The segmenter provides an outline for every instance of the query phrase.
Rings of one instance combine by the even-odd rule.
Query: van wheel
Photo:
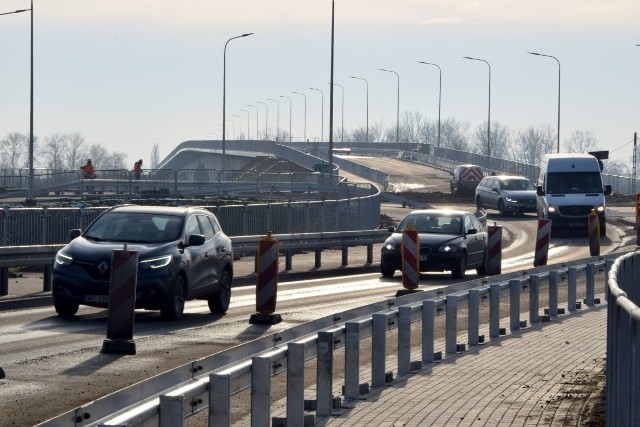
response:
[[[208,305],[211,312],[215,314],[223,314],[227,312],[230,304],[231,292],[231,277],[230,273],[226,270],[224,270],[221,278],[219,286],[219,290],[214,294],[209,297],[208,301]]]
[[[602,222],[600,225],[600,237],[605,237],[606,235],[606,222]]]
[[[170,299],[168,305],[161,309],[161,316],[163,320],[172,321],[176,321],[182,319],[184,311],[185,299],[185,291],[184,278],[179,275],[175,280]]]

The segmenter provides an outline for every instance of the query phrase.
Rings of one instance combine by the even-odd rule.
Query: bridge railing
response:
[[[251,388],[251,425],[271,425],[271,385],[274,377],[287,374],[286,425],[313,425],[305,422],[307,417],[327,416],[342,399],[357,399],[372,388],[382,387],[392,379],[393,373],[404,375],[421,368],[426,364],[457,354],[486,340],[498,340],[509,331],[513,333],[531,324],[562,319],[563,312],[573,313],[583,306],[576,300],[583,295],[586,308],[600,304],[596,291],[606,288],[607,272],[613,261],[612,255],[595,261],[587,260],[559,266],[551,266],[449,286],[445,289],[419,292],[390,299],[329,316],[258,339],[182,366],[82,406],[41,424],[45,426],[142,425],[183,425],[184,419],[207,410],[210,425],[230,426],[232,417],[232,396]],[[315,410],[305,411],[305,373],[306,361],[316,360]],[[364,367],[360,360],[364,340],[370,340],[371,350],[370,378],[364,378]],[[445,324],[444,343],[437,339],[434,326],[437,316],[444,316]],[[390,355],[386,337],[393,331],[397,336],[397,354]],[[344,371],[338,374],[334,354],[339,349],[344,351]],[[529,301],[528,319],[523,319],[520,300],[527,296]],[[548,306],[540,316],[542,289],[548,297]],[[459,319],[466,315],[466,333],[459,333]],[[420,330],[419,342],[412,342],[412,330]],[[489,319],[482,329],[488,331],[488,336],[481,334],[481,318]],[[559,307],[559,299],[566,296],[567,310]],[[418,346],[419,360],[412,360],[412,350]],[[508,319],[501,318],[500,312],[508,309]],[[396,367],[388,365],[391,355],[396,362]],[[600,286],[596,282],[596,276],[601,278]],[[344,384],[340,389],[337,380]],[[481,310],[489,314],[481,316]]]
[[[606,366],[606,425],[617,426],[627,426],[640,425],[640,357],[640,288],[638,284],[640,280],[640,253],[632,252],[617,259],[613,265],[609,274],[608,291],[607,351]]]

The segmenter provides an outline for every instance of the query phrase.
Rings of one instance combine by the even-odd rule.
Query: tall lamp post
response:
[[[254,105],[250,104],[247,104],[247,106],[251,107],[256,109],[256,140],[259,140],[259,129],[258,131],[259,123],[259,114],[258,107]]]
[[[279,137],[279,101],[275,99],[269,98],[268,99],[268,100],[276,103],[277,107],[277,114],[276,133],[276,141],[278,141]]]
[[[560,61],[555,57],[551,55],[543,54],[535,52],[526,52],[529,54],[544,57],[552,58],[557,62],[558,66],[558,104],[557,113],[558,117],[557,122],[557,152],[560,153],[560,114],[561,108],[560,110],[561,80],[561,70]]]
[[[490,65],[486,60],[482,59],[465,56],[464,59],[479,61],[484,62],[488,67],[489,72],[488,101],[488,113],[487,136],[487,155],[490,159],[491,155],[490,130],[491,102],[491,69]]]
[[[307,104],[306,95],[300,92],[293,91],[292,93],[300,95],[304,97],[304,142],[307,142]]]
[[[250,120],[250,113],[249,111],[244,109],[241,109],[239,110],[247,113],[247,132],[246,139],[249,140],[249,136]]]
[[[342,144],[344,141],[344,87],[341,85],[333,82],[334,86],[337,86],[341,88],[341,139]]]
[[[223,153],[222,166],[222,170],[226,170],[226,134],[225,130],[226,118],[226,51],[228,43],[232,40],[249,36],[254,33],[246,33],[241,35],[229,38],[226,42],[224,47],[223,60],[223,109],[222,132],[222,149]]]
[[[397,116],[396,137],[396,143],[399,143],[399,116],[400,88],[400,81],[399,74],[393,70],[389,70],[380,68],[379,70],[382,71],[396,74],[397,78]]]
[[[365,79],[360,77],[354,76],[349,76],[349,78],[360,80],[364,81],[366,85],[366,142],[369,142],[369,90],[368,81]]]
[[[28,9],[23,9],[2,13],[0,15],[4,15],[15,14],[30,11],[30,82],[30,122],[29,145],[29,177],[27,197],[25,201],[25,205],[30,206],[35,206],[36,203],[34,193],[34,146],[33,123],[33,109],[34,87],[34,81],[33,77],[34,73],[33,36],[34,19],[33,12],[33,0],[31,0],[31,7]]]
[[[321,96],[321,132],[320,141],[324,140],[323,139],[323,129],[324,119],[323,115],[324,109],[323,104],[324,106],[324,100],[323,91],[319,89],[311,87],[308,89],[314,90],[320,92]]]
[[[268,140],[268,106],[266,103],[259,101],[255,101],[259,104],[261,104],[265,106],[266,113],[265,118],[265,140]]]
[[[441,67],[436,64],[422,61],[417,61],[422,64],[434,66],[438,68],[439,72],[439,94],[438,101],[439,99],[438,108],[438,137],[437,142],[438,152],[438,156],[440,151],[441,143],[441,108],[442,76]]]
[[[292,129],[291,125],[292,121],[292,99],[289,97],[280,95],[281,98],[286,98],[288,99],[290,104],[289,125],[289,142],[293,141],[292,140],[292,133],[291,135]]]

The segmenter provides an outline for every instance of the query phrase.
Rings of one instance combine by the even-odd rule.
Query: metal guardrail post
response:
[[[318,333],[317,348],[317,363],[316,412],[318,416],[330,416],[332,413],[332,407],[333,371],[333,352],[334,338],[331,332],[322,331]]]
[[[3,246],[7,246],[9,242],[9,223],[11,215],[11,210],[8,206],[3,209],[4,215],[2,215],[2,244]]]
[[[231,375],[227,374],[219,374],[213,373],[209,375],[209,425],[212,425],[212,420],[215,420],[215,426],[229,427],[231,420]]]
[[[287,425],[296,426],[300,426],[304,425],[304,400],[305,378],[305,345],[302,343],[288,343],[287,348],[287,407],[286,411],[287,421]]]
[[[348,266],[348,246],[346,245],[342,245],[341,251],[342,253],[342,262],[341,266],[344,267]]]
[[[385,369],[386,347],[386,340],[387,318],[386,314],[374,313],[372,316],[372,325],[373,329],[372,334],[372,387],[379,387],[385,385]]]
[[[422,363],[434,362],[434,329],[435,307],[435,301],[431,300],[427,300],[422,302]]]
[[[595,305],[595,273],[596,271],[595,264],[589,263],[586,268],[586,297],[585,299],[586,305],[590,307]]]
[[[0,270],[0,296],[4,296],[8,295],[8,282],[9,274],[8,267],[1,267]]]
[[[367,244],[366,249],[367,247],[366,263],[369,265],[373,263],[373,244]]]
[[[271,370],[271,361],[270,357],[257,356],[252,357],[251,382],[251,427],[270,427],[271,423],[271,403],[270,399],[271,393],[271,380],[270,376]]]
[[[345,325],[345,332],[346,336],[345,341],[345,398],[350,399],[357,399],[359,396],[359,391],[360,377],[359,373],[360,365],[360,325],[356,322],[347,322]]]
[[[605,300],[609,302],[609,292],[610,294],[609,285],[609,276],[614,260],[608,259],[605,262],[605,275],[604,279],[605,287]]]
[[[509,281],[510,291],[510,330],[511,332],[520,330],[520,300],[522,287],[519,279],[515,279]]]
[[[559,276],[558,271],[554,270],[550,271],[549,278],[549,307],[548,311],[551,318],[554,318],[558,316],[558,296],[559,280]]]
[[[576,309],[577,293],[577,283],[578,271],[575,266],[571,266],[568,270],[568,283],[567,306],[569,312],[575,312],[577,308]]]
[[[454,295],[446,295],[446,317],[445,346],[445,352],[447,356],[457,354],[457,316],[458,298]]]
[[[179,396],[161,395],[159,399],[160,401],[160,406],[159,427],[178,427],[183,426],[184,416],[184,396],[178,395]]]
[[[490,287],[490,325],[489,329],[490,333],[490,338],[495,338],[499,337],[500,333],[500,284],[491,284]]]
[[[50,216],[48,213],[48,209],[47,207],[43,207],[42,211],[41,220],[41,233],[40,244],[44,245],[47,243],[48,231],[48,224]]]
[[[479,344],[479,331],[480,297],[480,289],[470,289],[468,297],[468,340],[470,346],[474,346]]]
[[[529,314],[530,324],[533,325],[539,323],[539,287],[540,275],[531,275],[530,278],[529,301]]]
[[[398,331],[398,375],[403,375],[409,373],[411,370],[411,323],[412,309],[408,306],[400,306],[398,312],[399,316]]]

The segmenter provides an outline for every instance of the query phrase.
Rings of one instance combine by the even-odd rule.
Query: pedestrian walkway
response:
[[[558,426],[576,426],[584,423],[604,384],[604,371],[606,348],[606,305],[560,317],[557,321],[537,325],[469,349],[465,352],[425,366],[421,369],[395,379],[386,386],[374,389],[357,401],[345,400],[331,417],[316,417],[316,426]],[[285,400],[275,404],[274,417],[286,417]],[[371,374],[363,373],[364,378]],[[308,390],[310,396],[314,390]]]

